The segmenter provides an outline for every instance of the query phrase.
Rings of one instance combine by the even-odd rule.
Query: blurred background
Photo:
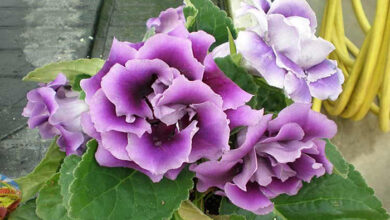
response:
[[[120,40],[136,42],[141,40],[146,29],[145,24],[147,19],[158,15],[160,11],[170,7],[175,7],[181,4],[182,0],[30,0],[0,0],[0,173],[12,178],[24,175],[31,171],[43,156],[51,140],[42,140],[39,136],[37,130],[27,129],[26,120],[20,115],[26,103],[26,93],[37,85],[34,83],[22,82],[21,78],[30,71],[38,67],[52,62],[91,57],[106,58],[114,35]],[[366,179],[369,185],[375,189],[376,194],[382,201],[386,209],[390,212],[390,173],[387,169],[390,165],[390,133],[381,132],[375,117],[370,113],[363,121],[355,122],[338,118],[332,118],[337,122],[339,131],[333,141],[340,149],[345,158],[354,165]],[[350,0],[344,0],[343,5],[346,34],[359,47],[363,42],[364,36],[353,13]],[[320,23],[325,0],[307,0],[316,12]],[[367,15],[371,20],[375,13],[376,1],[362,1]],[[221,7],[225,7],[226,3],[222,0],[214,0]],[[240,0],[230,0],[234,10]]]

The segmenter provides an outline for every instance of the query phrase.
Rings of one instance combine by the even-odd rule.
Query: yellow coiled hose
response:
[[[342,6],[342,0],[327,0],[320,30],[320,36],[334,44],[336,48],[330,55],[329,58],[336,60],[345,77],[345,81],[343,85],[343,91],[336,101],[324,101],[324,107],[329,114],[355,120],[361,120],[367,114],[369,110],[378,115],[380,128],[384,131],[389,131],[390,103],[390,0],[377,0],[376,14],[373,25],[371,26],[365,14],[360,0],[351,0],[355,14],[359,24],[366,36],[363,44],[360,50],[345,36],[344,30]],[[313,110],[320,111],[322,102],[317,99],[313,99]]]

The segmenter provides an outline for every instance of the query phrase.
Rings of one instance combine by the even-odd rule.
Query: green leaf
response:
[[[334,167],[333,169],[333,173],[343,176],[346,179],[349,171],[349,165],[345,160],[341,154],[337,149],[338,148],[329,141],[331,140],[325,139],[326,143],[327,141],[326,147],[325,149],[328,160],[332,163]]]
[[[226,29],[227,28],[229,29],[233,37],[236,38],[237,36],[237,32],[234,27],[232,19],[227,16],[226,12],[218,8],[214,3],[209,0],[185,0],[187,7],[184,8],[184,14],[186,18],[187,24],[187,29],[191,32],[202,30],[214,36],[216,41],[210,49],[213,49],[214,47],[226,42],[228,42],[228,33]]]
[[[222,58],[216,58],[215,61],[218,66],[225,74],[228,77],[245,91],[252,94],[256,94],[258,88],[252,76],[242,67],[236,64],[233,60],[232,56],[230,55]]]
[[[193,186],[193,173],[186,170],[182,171],[175,181],[164,179],[157,183],[153,183],[147,176],[137,171],[126,168],[114,168],[102,167],[98,165],[95,159],[95,154],[97,147],[97,142],[94,140],[89,142],[87,151],[83,156],[81,161],[74,172],[75,179],[70,187],[71,194],[70,205],[70,216],[75,218],[86,219],[118,219],[151,220],[166,219],[171,217],[173,212],[178,209],[182,201],[188,199],[189,195],[189,191]]]
[[[152,28],[148,29],[144,36],[142,41],[144,42],[151,37],[156,34],[155,29],[153,26]]]
[[[259,109],[264,108],[267,113],[277,113],[279,112],[290,104],[289,100],[281,89],[268,85],[264,79],[259,77],[254,77],[256,84],[259,88],[255,98],[256,98],[257,104],[256,108]]]
[[[257,215],[249,211],[240,208],[231,203],[226,197],[223,197],[221,203],[219,213],[222,215],[230,215],[230,220],[278,220],[282,220],[284,219],[278,216],[277,216],[273,213],[272,213],[265,215]]]
[[[74,81],[72,85],[72,90],[76,91],[80,91],[78,92],[82,91],[82,89],[80,85],[80,81],[83,79],[86,79],[91,77],[91,75],[85,74],[78,74],[80,75],[76,75],[74,79]]]
[[[228,37],[229,45],[230,55],[234,55],[237,54],[237,51],[233,36],[232,35],[232,34],[229,28],[227,26]]]
[[[72,155],[65,158],[60,170],[60,173],[59,184],[61,188],[61,194],[63,198],[63,203],[66,208],[69,209],[69,205],[70,197],[71,196],[69,187],[72,182],[74,178],[73,172],[81,160],[80,156]]]
[[[51,144],[45,156],[32,172],[25,176],[19,178],[15,180],[19,185],[21,189],[22,193],[22,202],[28,201],[30,199],[38,192],[48,179],[57,172],[65,155],[65,153],[59,150],[59,148],[56,143],[56,138]]]
[[[40,218],[36,215],[35,210],[36,212],[36,203],[35,199],[31,199],[33,200],[30,200],[20,206],[13,212],[12,212],[8,218],[8,220],[39,220]]]
[[[37,215],[44,220],[67,220],[72,219],[67,216],[67,210],[63,203],[63,199],[60,192],[61,188],[58,182],[60,174],[58,172],[50,179],[45,184],[40,191],[36,201],[37,206],[36,211]]]
[[[91,59],[80,59],[71,61],[67,61],[52,63],[36,69],[26,75],[23,80],[27,81],[31,81],[42,82],[46,83],[54,80],[59,73],[63,73],[68,79],[70,84],[73,84],[76,76],[82,74],[86,74],[92,76],[96,74],[100,70],[104,63],[104,60],[97,58],[93,58]]]
[[[187,200],[182,202],[180,208],[178,209],[178,213],[183,220],[212,220],[211,218],[206,215],[191,202],[192,201]]]
[[[304,183],[298,194],[294,196],[282,195],[273,200],[275,208],[273,213],[268,216],[255,216],[251,213],[234,206],[225,199],[221,204],[221,214],[244,216],[248,219],[267,219],[266,217],[285,219],[291,220],[300,219],[367,219],[378,220],[387,219],[390,217],[382,207],[381,203],[374,195],[374,191],[368,187],[360,173],[355,170],[353,166],[347,163],[337,151],[336,147],[327,140],[326,153],[330,161],[334,163],[334,171],[332,175],[325,175],[319,178],[315,178],[309,183]]]

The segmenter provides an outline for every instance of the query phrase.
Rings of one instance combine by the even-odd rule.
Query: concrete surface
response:
[[[13,177],[21,176],[32,170],[42,157],[48,145],[47,141],[40,139],[37,131],[33,131],[26,128],[26,119],[21,116],[22,109],[26,104],[26,92],[36,87],[36,83],[22,82],[21,78],[30,71],[45,64],[62,60],[67,60],[85,57],[89,54],[92,42],[89,37],[94,35],[94,28],[95,20],[100,4],[100,0],[0,0],[0,120],[0,173]]]

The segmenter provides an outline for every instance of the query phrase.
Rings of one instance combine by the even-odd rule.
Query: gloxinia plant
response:
[[[252,24],[246,27],[244,31],[240,31],[236,40],[237,49],[243,56],[249,67],[257,74],[263,77],[272,86],[284,89],[287,95],[296,102],[310,103],[313,97],[323,100],[327,99],[336,100],[342,90],[341,86],[344,81],[344,77],[341,71],[337,66],[337,61],[327,59],[327,55],[335,49],[331,43],[319,37],[315,37],[317,22],[315,14],[305,0],[280,0],[276,1],[272,4],[266,0],[254,0],[252,4],[243,2],[237,16],[239,17],[248,16],[253,20]],[[228,50],[228,44],[226,43],[217,49],[219,55]]]
[[[388,215],[358,172],[343,159],[329,139],[335,136],[337,129],[335,123],[319,112],[311,110],[311,98],[334,99],[340,94],[343,77],[335,62],[325,58],[334,48],[332,44],[314,35],[316,26],[315,14],[304,0],[277,0],[272,3],[264,0],[256,0],[242,5],[241,16],[249,14],[255,18],[256,24],[238,32],[230,18],[209,0],[185,0],[185,5],[161,12],[159,16],[147,21],[147,33],[141,42],[127,42],[114,39],[107,60],[85,59],[48,65],[29,73],[24,79],[46,83],[28,93],[28,103],[22,115],[29,117],[29,127],[38,127],[43,138],[59,137],[52,144],[46,156],[33,172],[16,180],[22,191],[22,205],[9,218],[18,219],[27,213],[34,215],[32,219],[171,219],[176,220],[215,219],[386,219]]]

